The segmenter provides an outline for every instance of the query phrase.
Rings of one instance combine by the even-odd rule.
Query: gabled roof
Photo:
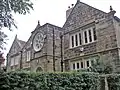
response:
[[[63,29],[69,20],[72,14],[75,10],[75,8],[79,5],[84,5],[85,7],[89,7],[93,9],[102,13],[107,14],[107,13],[103,11],[93,7],[80,1],[81,0],[77,0],[77,2],[73,8],[72,9],[72,10],[69,15],[64,25],[63,24]],[[80,12],[82,12],[82,9],[79,9]]]
[[[26,48],[26,46],[27,46],[29,41],[31,40],[32,36],[32,35],[35,31],[40,30],[40,29],[48,26],[52,26],[58,28],[59,28],[60,31],[64,30],[60,27],[49,23],[45,23],[44,25],[39,25],[39,21],[38,24],[35,29],[35,30],[31,32],[32,34],[31,35],[25,44],[22,49]]]
[[[38,23],[35,29],[35,30],[32,31],[31,33],[32,33],[36,30],[41,27],[39,20]]]
[[[114,19],[119,22],[120,22],[120,18],[119,18],[116,16],[114,16]]]
[[[18,35],[16,35],[14,40],[12,44],[8,53],[10,53],[12,48],[15,44],[17,44],[20,51],[22,49],[26,42],[18,39],[17,36]],[[19,51],[18,50],[18,52],[19,52]]]
[[[21,48],[25,45],[26,42],[18,39],[17,41],[19,44]]]

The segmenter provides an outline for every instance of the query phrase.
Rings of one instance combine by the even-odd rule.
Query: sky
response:
[[[66,10],[69,8],[67,7],[72,5],[70,4],[74,4],[78,1],[76,0],[32,0],[34,5],[34,10],[31,10],[31,13],[23,16],[24,15],[15,14],[14,17],[16,21],[15,21],[17,25],[18,29],[15,29],[14,27],[13,31],[10,31],[6,29],[4,30],[5,32],[8,36],[9,40],[7,40],[7,44],[5,45],[6,49],[6,50],[2,51],[4,52],[4,55],[5,57],[8,52],[11,46],[16,34],[17,34],[17,36],[20,40],[27,41],[29,38],[31,34],[31,33],[35,28],[38,22],[39,19],[41,25],[44,25],[45,23],[49,23],[62,27],[65,22],[66,18]],[[120,4],[120,0],[80,0],[80,1],[90,5],[91,6],[92,6],[103,11],[107,12],[111,11],[109,10],[110,8],[110,4],[116,12],[116,16],[120,17],[120,10],[119,6]]]

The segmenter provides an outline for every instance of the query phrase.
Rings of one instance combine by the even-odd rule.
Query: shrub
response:
[[[34,73],[26,72],[28,73],[24,72],[10,72],[8,73],[0,73],[0,90],[97,90],[97,89],[99,85],[99,75],[95,73],[84,73],[86,72],[82,73],[78,72],[60,73]]]
[[[107,75],[107,79],[109,88],[109,90],[120,90],[120,74],[110,74],[112,75]]]

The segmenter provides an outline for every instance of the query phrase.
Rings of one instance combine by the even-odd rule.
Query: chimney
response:
[[[68,6],[68,10],[66,12],[66,20],[68,18],[74,6],[74,4],[71,4],[71,6]]]

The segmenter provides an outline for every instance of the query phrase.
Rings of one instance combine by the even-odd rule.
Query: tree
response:
[[[4,63],[5,59],[3,56],[3,53],[0,53],[0,68],[1,70],[1,65]]]
[[[97,60],[96,62],[92,62],[92,65],[89,69],[89,71],[96,72],[102,74],[109,74],[113,72],[113,66],[109,63],[105,64],[107,63],[105,63],[101,60]]]
[[[33,3],[29,0],[0,0],[0,48],[3,49],[3,45],[5,42],[5,37],[6,39],[7,35],[6,36],[3,30],[1,30],[5,27],[6,27],[10,30],[12,30],[12,26],[16,27],[17,29],[17,27],[14,21],[13,14],[16,13],[20,14],[25,15],[28,13],[30,13],[31,8],[33,11]]]

